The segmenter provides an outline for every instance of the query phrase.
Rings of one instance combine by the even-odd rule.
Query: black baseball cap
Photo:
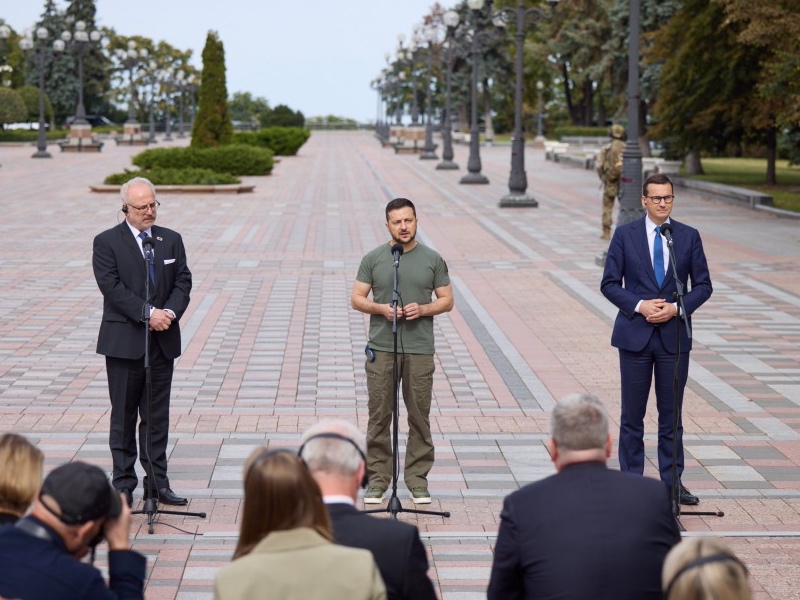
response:
[[[41,501],[44,505],[64,523],[68,525],[77,525],[106,517],[115,518],[121,514],[121,501],[118,493],[110,484],[105,474],[99,467],[80,461],[75,461],[57,467],[48,474],[43,483],[40,494],[40,500],[45,496],[49,496],[58,506],[50,506],[51,502]]]

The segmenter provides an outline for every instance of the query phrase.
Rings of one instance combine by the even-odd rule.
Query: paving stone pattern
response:
[[[314,132],[297,157],[283,157],[270,178],[244,178],[257,186],[253,194],[229,195],[163,194],[158,223],[183,233],[194,278],[193,300],[182,321],[185,349],[176,366],[172,403],[169,471],[174,490],[191,497],[190,510],[208,512],[206,520],[159,514],[153,535],[147,533],[145,517],[135,516],[135,547],[149,556],[148,599],[210,600],[215,571],[229,561],[236,541],[243,459],[258,445],[296,447],[300,433],[321,417],[346,417],[366,429],[366,386],[362,362],[368,319],[348,307],[350,290],[361,256],[387,239],[382,209],[391,197],[406,196],[418,203],[420,238],[446,257],[455,289],[456,309],[435,321],[437,351],[432,418],[437,462],[431,474],[432,510],[450,510],[451,518],[400,514],[421,529],[441,597],[446,600],[484,598],[502,497],[522,485],[554,473],[546,451],[549,411],[557,398],[584,389],[605,400],[616,423],[619,407],[618,358],[608,341],[615,310],[599,293],[601,191],[594,173],[544,161],[541,150],[527,149],[528,190],[541,204],[536,209],[498,209],[497,202],[507,191],[510,147],[481,148],[483,170],[492,184],[469,187],[458,183],[466,168],[467,148],[456,147],[460,171],[435,171],[435,162],[381,148],[371,134]],[[675,200],[674,217],[701,230],[716,292],[695,316],[694,347],[685,403],[686,485],[702,499],[702,510],[723,509],[725,517],[682,517],[688,535],[723,534],[749,567],[757,600],[798,598],[800,510],[800,233],[797,222],[683,194]],[[54,154],[52,160],[31,160],[32,147],[1,146],[3,212],[0,224],[0,429],[25,433],[45,451],[47,468],[78,458],[111,470],[107,443],[109,410],[104,363],[94,350],[103,305],[91,272],[92,236],[120,221],[118,196],[90,193],[88,186],[129,165],[136,148],[107,146],[100,155]],[[647,474],[656,475],[655,410],[652,406],[646,421]],[[397,496],[411,507],[401,478]]]

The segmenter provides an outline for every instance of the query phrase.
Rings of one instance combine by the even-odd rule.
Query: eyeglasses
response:
[[[144,213],[149,209],[155,212],[160,205],[160,202],[156,200],[152,203],[142,206],[135,206],[131,204],[127,204],[127,206],[139,212]]]
[[[655,204],[660,204],[663,200],[667,204],[671,204],[676,196],[673,195],[669,195],[665,196],[646,196],[651,202]]]

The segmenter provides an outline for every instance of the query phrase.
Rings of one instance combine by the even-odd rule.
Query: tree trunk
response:
[[[690,175],[700,175],[704,173],[699,152],[695,150],[691,150],[686,155],[684,159],[685,172]]]
[[[776,129],[772,126],[768,131],[766,136],[767,158],[767,162],[766,183],[769,185],[776,185],[777,183],[776,171],[777,141]]]

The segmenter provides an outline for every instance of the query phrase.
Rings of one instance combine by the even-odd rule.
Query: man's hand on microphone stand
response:
[[[394,320],[394,306],[390,303],[391,304],[381,305],[383,309],[381,312],[386,318],[390,322]],[[404,315],[404,308],[398,305],[397,308],[397,319],[400,320]]]

